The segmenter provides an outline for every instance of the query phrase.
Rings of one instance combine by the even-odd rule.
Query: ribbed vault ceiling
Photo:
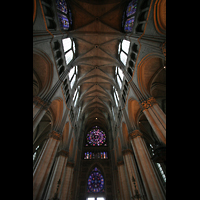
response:
[[[112,0],[100,1],[74,0],[69,2],[71,7],[73,18],[73,30],[69,32],[69,35],[76,39],[76,49],[78,56],[75,62],[79,67],[78,83],[81,87],[79,104],[82,103],[82,111],[85,115],[86,121],[86,125],[89,129],[92,126],[97,125],[105,129],[108,129],[108,118],[110,106],[114,103],[112,92],[112,88],[115,83],[114,79],[115,67],[117,63],[117,55],[119,40],[125,36],[121,31],[121,23],[123,10],[127,1]]]

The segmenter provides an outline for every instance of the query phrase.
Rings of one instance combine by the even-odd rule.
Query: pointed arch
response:
[[[34,48],[33,51],[33,93],[34,91],[33,96],[38,96],[43,97],[48,92],[50,88],[52,83],[53,73],[53,65],[49,57],[42,51],[38,49]]]
[[[141,110],[141,108],[137,100],[131,98],[131,99],[128,100],[128,113],[130,122],[135,124],[135,125],[137,124],[137,120],[138,112],[142,111]]]
[[[86,192],[88,188],[88,179],[93,169],[96,167],[100,170],[102,175],[104,179],[104,192],[106,189],[106,180],[105,182],[106,178],[106,174],[104,168],[102,164],[98,162],[96,162],[92,164],[88,169],[88,170],[86,174],[86,181],[85,179],[86,183]]]
[[[50,112],[51,111],[53,118],[53,126],[55,127],[61,123],[61,121],[63,113],[63,99],[59,98],[56,98],[58,99],[53,100],[49,108]]]
[[[150,93],[152,79],[154,78],[156,74],[160,72],[160,70],[164,68],[164,63],[165,63],[164,59],[164,55],[162,55],[155,53],[151,53],[147,55],[146,55],[140,62],[137,67],[137,71],[138,83],[140,90],[144,95],[149,95]]]

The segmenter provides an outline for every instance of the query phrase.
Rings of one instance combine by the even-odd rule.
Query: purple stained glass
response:
[[[87,135],[87,143],[93,146],[100,146],[104,144],[105,144],[106,138],[105,132],[103,132],[100,128],[96,126],[97,127],[93,127],[93,128]]]
[[[132,0],[129,4],[126,11],[126,16],[128,17],[134,14],[135,14],[137,6],[137,0]]]
[[[125,23],[124,30],[127,32],[131,32],[132,31],[135,18],[135,16],[132,17],[127,19]]]
[[[68,30],[69,28],[69,21],[67,17],[58,13],[58,17],[60,25],[60,28],[61,26],[64,30]]]
[[[104,180],[103,175],[102,175],[100,170],[96,167],[92,170],[92,171],[90,175],[89,174],[88,183],[88,187],[87,191],[90,193],[93,193],[104,192]]]
[[[66,14],[67,14],[67,5],[65,1],[66,0],[56,0],[57,8],[57,9]]]

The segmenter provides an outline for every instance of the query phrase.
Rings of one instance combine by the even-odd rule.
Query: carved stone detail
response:
[[[117,166],[123,165],[124,163],[124,161],[122,160],[117,162]]]
[[[156,103],[157,103],[154,97],[150,97],[149,99],[145,100],[142,102],[141,103],[141,104],[143,108],[143,110],[147,109],[151,107]]]
[[[53,130],[49,135],[49,138],[53,137],[52,138],[57,140],[61,140],[61,134]]]
[[[125,155],[131,153],[132,155],[133,151],[130,149],[126,149],[122,151],[122,154]]]
[[[141,137],[143,137],[143,134],[138,130],[134,130],[130,135],[129,133],[129,137],[132,139],[133,139],[140,136]]]
[[[60,156],[68,157],[69,153],[68,151],[62,150],[58,152],[57,155]]]
[[[66,166],[69,167],[73,168],[74,167],[74,163],[72,162],[67,162]]]

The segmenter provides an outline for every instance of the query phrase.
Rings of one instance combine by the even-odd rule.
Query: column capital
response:
[[[66,165],[68,167],[74,168],[72,167],[74,167],[74,163],[73,162],[69,162],[69,160]]]
[[[133,132],[129,134],[129,136],[132,140],[133,139],[139,136],[142,137],[143,137],[143,134],[138,130],[134,130]]]
[[[40,107],[41,105],[46,111],[49,107],[49,106],[51,103],[44,100],[37,96],[34,96],[33,99],[33,103],[34,103],[36,107]]]
[[[49,134],[49,138],[51,138],[52,136],[52,138],[57,140],[61,140],[61,134],[57,132],[54,130],[50,133]]]
[[[57,156],[61,156],[68,157],[69,153],[69,152],[62,149],[63,150],[60,150],[57,154]]]
[[[117,162],[117,166],[123,165],[124,163],[124,161],[122,160]]]
[[[147,109],[151,107],[155,104],[157,103],[154,97],[151,97],[141,102],[142,108],[143,110]]]
[[[130,153],[133,154],[133,151],[130,149],[126,149],[122,151],[122,153],[123,155],[130,154]]]

